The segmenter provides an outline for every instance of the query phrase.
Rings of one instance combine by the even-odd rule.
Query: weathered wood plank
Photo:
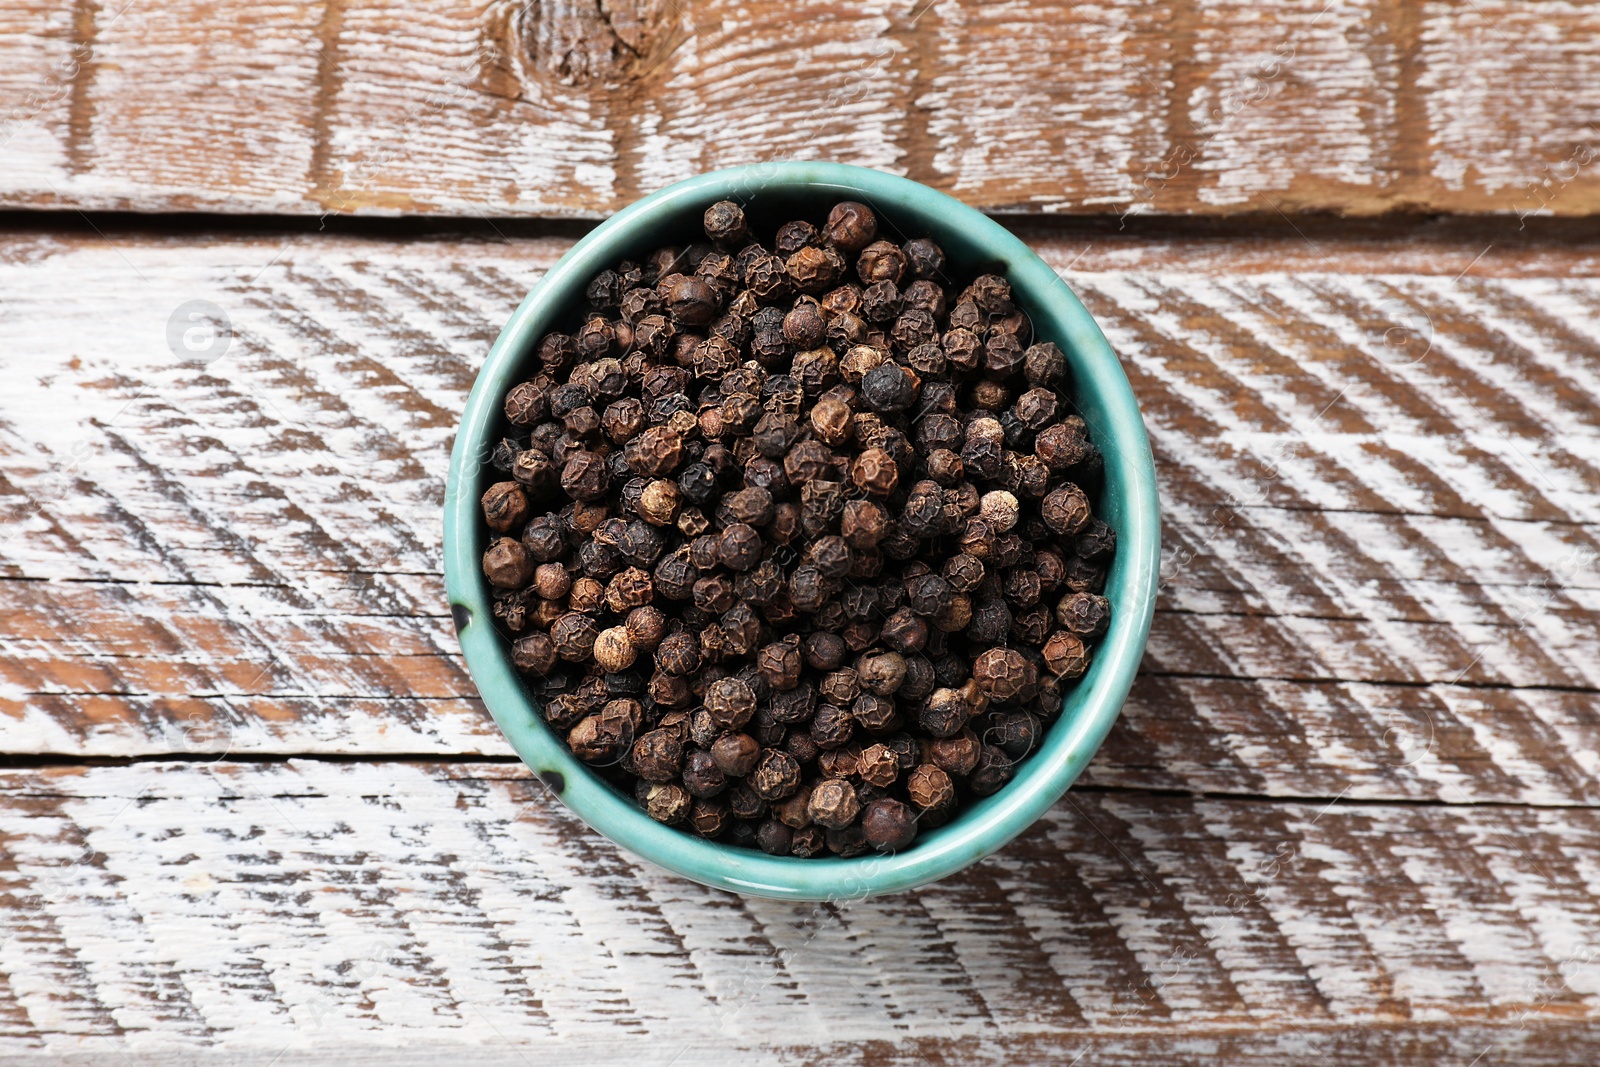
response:
[[[1144,676],[1090,781],[1126,787],[1361,798],[1594,803],[1600,794],[1597,642],[1600,456],[1600,290],[1580,272],[1596,262],[1592,246],[1556,243],[1491,249],[1465,238],[1208,241],[1055,234],[1036,243],[1074,282],[1124,357],[1154,437],[1167,524],[1165,582]],[[405,244],[352,238],[73,239],[17,235],[0,243],[1,320],[15,351],[0,399],[0,696],[10,751],[80,756],[344,753],[507,755],[457,657],[438,574],[438,510],[454,415],[500,320],[568,243],[550,238]],[[164,337],[170,310],[195,297],[223,305],[237,328],[231,349],[206,365],[177,359]],[[1384,323],[1413,325],[1429,347],[1413,363],[1384,348]]]
[[[1296,0],[1265,11],[1247,3],[882,0],[845,6],[825,1],[633,0],[610,4],[469,2],[420,8],[387,0],[275,5],[28,0],[0,16],[0,139],[7,151],[0,204],[171,211],[420,213],[597,217],[669,182],[714,167],[779,158],[826,158],[905,172],[988,209],[1085,213],[1460,212],[1592,214],[1600,204],[1595,168],[1599,14],[1559,0],[1413,4],[1395,0]]]
[[[1236,1052],[1240,1062],[1304,1062],[1333,1048],[1362,1053],[1371,1062],[1413,1062],[1428,1053],[1462,1062],[1576,1062],[1594,1054],[1600,875],[1589,860],[1600,841],[1596,811],[1236,802],[1079,791],[1000,855],[941,884],[889,899],[796,905],[741,899],[699,888],[606,847],[517,766],[396,764],[340,765],[299,761],[268,766],[171,764],[0,772],[0,1049],[10,1063],[29,1055],[124,1052],[154,1061],[205,1045],[264,1060],[337,1048],[354,1063],[400,1044],[426,1052],[468,1043],[564,1059],[609,1041],[635,1042],[666,1063],[683,1049],[751,1049],[754,1062],[1066,1061],[1090,1051],[1097,1062],[1131,1063],[1159,1048],[1180,1062]]]

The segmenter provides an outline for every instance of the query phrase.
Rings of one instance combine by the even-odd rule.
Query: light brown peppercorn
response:
[[[499,589],[518,589],[528,584],[533,575],[534,566],[532,558],[521,542],[507,537],[502,537],[491,542],[482,557],[482,569],[489,583]]]
[[[675,482],[667,479],[655,479],[646,484],[640,495],[636,511],[646,521],[657,526],[670,526],[678,516],[681,499],[679,488]]]
[[[1031,674],[1036,682],[1036,674],[1032,665],[1018,652],[1005,648],[990,648],[978,656],[973,665],[973,679],[985,694],[995,699],[1004,700],[1017,696],[1028,684]]]
[[[813,821],[827,829],[841,830],[855,822],[860,812],[859,800],[854,789],[848,782],[838,779],[827,779],[816,785],[809,800],[808,809]]]
[[[898,758],[885,744],[875,743],[863,749],[856,762],[856,774],[866,783],[882,788],[886,788],[892,785],[898,777],[899,771]]]
[[[653,582],[648,571],[634,566],[622,570],[612,577],[606,588],[606,601],[608,609],[618,614],[625,614],[633,609],[650,603],[654,597]]]
[[[871,654],[863,657],[857,670],[860,686],[868,692],[881,696],[890,696],[899,689],[906,676],[906,661],[902,655],[892,651]]]
[[[526,521],[530,506],[526,491],[515,481],[503,481],[490,486],[481,499],[481,505],[486,522],[493,531],[507,533],[519,527]]]
[[[653,653],[665,634],[666,620],[661,610],[653,606],[648,605],[635,608],[628,613],[625,626],[629,640],[638,649]]]
[[[839,363],[839,371],[844,380],[853,385],[859,385],[869,372],[883,365],[887,361],[883,351],[873,345],[857,344],[849,348]]]
[[[879,448],[868,448],[856,457],[851,469],[851,481],[859,488],[876,496],[888,497],[898,485],[898,469],[889,453]]]
[[[589,615],[598,614],[605,605],[605,587],[595,578],[584,576],[574,581],[568,595],[567,603],[573,611]]]
[[[547,600],[559,600],[566,597],[572,586],[572,577],[564,566],[558,563],[542,563],[535,568],[533,576],[533,585],[539,596]]]
[[[785,271],[789,283],[800,293],[820,294],[836,283],[844,269],[844,261],[837,251],[827,248],[807,246],[790,255],[785,262]]]
[[[1061,630],[1053,635],[1046,641],[1042,651],[1047,669],[1057,677],[1074,678],[1081,676],[1087,668],[1089,661],[1089,652],[1082,640],[1076,635]]]
[[[725,775],[731,777],[744,777],[753,770],[760,755],[760,747],[754,738],[745,733],[736,732],[722,735],[711,746],[710,753],[718,768]]]
[[[913,804],[924,810],[941,810],[951,805],[955,799],[954,785],[948,773],[932,763],[920,765],[913,770],[906,780],[907,794]]]
[[[1020,504],[1015,495],[1004,490],[996,490],[984,494],[981,499],[979,517],[990,529],[1003,533],[1015,527],[1020,517]]]
[[[646,795],[645,808],[650,817],[658,822],[670,825],[683,821],[689,812],[693,801],[688,791],[681,785],[671,783],[650,785]]]
[[[629,639],[625,626],[615,626],[602,631],[596,636],[593,644],[592,655],[596,663],[604,670],[610,672],[617,672],[625,670],[633,664],[637,656],[637,650]]]
[[[1045,497],[1041,505],[1041,515],[1046,525],[1058,534],[1069,535],[1078,533],[1088,525],[1092,516],[1087,496],[1075,485],[1069,483],[1054,490]]]
[[[627,743],[631,743],[631,736],[625,740],[604,726],[601,714],[591,714],[580,719],[568,732],[567,743],[577,758],[589,763],[608,763],[614,761]]]
[[[857,273],[863,282],[868,284],[884,281],[897,284],[902,280],[907,267],[906,256],[898,246],[889,241],[875,241],[861,249],[857,264]]]
[[[810,424],[819,438],[830,446],[841,446],[851,439],[854,432],[854,414],[847,403],[835,397],[821,397],[810,413]]]

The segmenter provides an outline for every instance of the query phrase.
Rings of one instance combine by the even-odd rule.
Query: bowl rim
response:
[[[845,900],[908,890],[951,874],[998,850],[1042,816],[1076,780],[1115,722],[1138,669],[1152,620],[1159,568],[1159,505],[1149,440],[1128,379],[1103,333],[1063,279],[1014,234],[972,207],[910,179],[847,164],[787,161],[760,163],[701,174],[662,189],[624,208],[579,240],[531,289],[496,339],[469,393],[453,447],[444,504],[445,587],[468,670],[493,718],[528,768],[590,827],[635,854],[697,882],[747,895],[790,900]],[[1091,421],[1091,437],[1105,456],[1108,486],[1116,481],[1118,548],[1106,591],[1116,590],[1112,623],[1097,648],[1089,672],[1074,686],[1040,748],[1021,764],[1010,783],[899,853],[842,859],[779,857],[703,839],[658,822],[579,762],[547,725],[510,663],[507,641],[492,623],[492,596],[478,562],[486,537],[478,512],[478,493],[501,417],[502,396],[544,332],[565,316],[591,276],[614,263],[642,229],[681,220],[681,213],[723,199],[745,199],[799,188],[820,189],[896,211],[940,220],[933,236],[965,231],[967,239],[1000,264],[1034,316],[1054,319],[1060,335],[1050,337],[1067,353],[1078,397],[1094,396],[1104,418]]]

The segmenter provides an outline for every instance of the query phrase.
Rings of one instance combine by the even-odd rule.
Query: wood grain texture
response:
[[[781,158],[826,158],[902,172],[990,210],[1127,215],[1440,212],[1587,215],[1600,206],[1596,171],[1600,12],[1565,0],[1295,0],[1265,8],[1236,0],[1119,0],[1090,6],[1058,0],[875,0],[845,5],[829,1],[641,0],[407,4],[384,0],[283,3],[24,0],[0,14],[0,205],[313,214],[328,212],[599,217],[667,183],[710,168]]]
[[[1600,287],[1584,276],[1595,249],[1566,243],[1485,249],[1477,240],[1155,240],[1039,233],[1034,244],[1071,279],[1123,357],[1153,436],[1165,514],[1163,591],[1144,669],[1123,717],[1087,779],[1096,785],[1225,794],[1573,805],[1600,802],[1597,531]],[[1,323],[13,347],[0,403],[0,689],[8,752],[73,756],[509,755],[462,669],[439,581],[439,513],[448,448],[470,379],[504,318],[566,240],[392,242],[358,237],[66,238],[19,234],[0,242]],[[194,298],[214,300],[233,318],[233,346],[211,363],[184,362],[167,346],[167,315]]]
[[[519,767],[390,763],[344,766],[300,761],[262,766],[171,764],[0,773],[0,1054],[10,1063],[71,1053],[156,1062],[208,1046],[241,1062],[371,1061],[402,1048],[423,1063],[470,1045],[490,1062],[669,1062],[855,1063],[1174,1062],[1307,1063],[1336,1051],[1365,1062],[1568,1063],[1590,1060],[1600,1040],[1596,1022],[1600,821],[1595,811],[1241,802],[1078,791],[1002,854],[931,888],[890,898],[798,905],[741,899],[686,883],[607,847]]]

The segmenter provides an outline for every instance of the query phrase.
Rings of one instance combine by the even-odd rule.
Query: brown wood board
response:
[[[383,1],[276,4],[22,1],[0,13],[0,204],[18,207],[314,215],[331,212],[597,218],[671,182],[708,169],[788,157],[836,160],[900,172],[987,209],[1103,215],[1427,214],[1590,215],[1600,203],[1594,114],[1600,102],[1600,11],[1560,0],[1488,0],[1250,3],[886,0],[847,5],[825,0],[669,0],[411,5]]]

